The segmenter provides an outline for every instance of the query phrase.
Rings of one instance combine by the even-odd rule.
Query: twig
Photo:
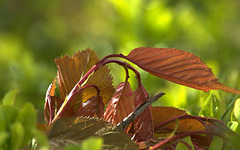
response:
[[[151,105],[151,103],[152,103],[164,95],[166,94],[163,92],[159,92],[159,93],[152,97],[147,101],[146,101],[143,103],[138,107],[131,113],[126,117],[118,124],[117,123],[117,128],[121,129],[121,130],[125,128],[128,125],[142,113],[147,107]]]

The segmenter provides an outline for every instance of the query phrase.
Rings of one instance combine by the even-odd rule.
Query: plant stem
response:
[[[97,64],[92,67],[80,80],[74,87],[71,91],[66,98],[66,102],[67,101],[65,105],[62,105],[58,112],[57,111],[57,115],[54,118],[52,122],[56,121],[57,119],[61,117],[66,110],[68,105],[69,105],[71,101],[75,98],[77,94],[79,94],[82,85],[93,72],[99,69],[101,65],[97,63]]]
[[[112,62],[116,63],[122,66],[125,66],[130,69],[136,74],[139,84],[139,85],[143,90],[145,97],[148,97],[148,94],[144,88],[142,84],[139,72],[129,64],[116,59],[112,59],[106,60],[109,58],[114,57],[118,57],[126,59],[130,61],[127,57],[121,54],[112,54],[107,56],[102,59],[91,68],[80,80],[74,87],[71,91],[66,98],[66,102],[67,101],[65,105],[62,105],[57,114],[52,121],[53,122],[57,120],[58,118],[62,116],[65,111],[66,111],[67,107],[73,99],[74,99],[81,89],[82,84],[86,81],[91,74],[96,71],[102,66]]]
[[[138,107],[131,113],[118,124],[117,127],[122,130],[123,129],[128,125],[140,115],[147,107],[151,105],[151,103],[152,103],[164,95],[166,94],[162,92],[159,92],[159,93],[143,103]]]
[[[116,63],[124,67],[126,67],[133,71],[135,73],[138,80],[138,82],[141,89],[142,87],[144,94],[144,96],[148,98],[149,96],[145,89],[144,88],[144,87],[141,80],[140,74],[136,69],[126,62],[121,61],[116,59],[108,59],[110,60],[106,60],[101,64],[104,65],[105,65],[109,63]],[[120,56],[123,56],[121,55],[117,54]],[[115,55],[117,55],[116,53]]]
[[[218,133],[210,131],[205,131],[199,130],[201,131],[194,131],[181,133],[176,135],[169,138],[167,138],[164,140],[155,145],[151,148],[148,150],[154,150],[158,149],[163,146],[170,142],[172,142],[178,139],[180,139],[187,136],[198,134],[206,134],[215,135],[221,137],[221,138],[229,140],[228,138]]]

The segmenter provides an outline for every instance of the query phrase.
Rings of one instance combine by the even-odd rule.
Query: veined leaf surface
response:
[[[154,129],[154,127],[152,115],[151,105],[145,110],[135,119],[133,124],[134,124],[135,137],[134,138],[135,140],[140,141],[147,140],[153,137]],[[143,89],[139,86],[135,92],[134,99],[134,105],[136,109],[139,105],[140,105],[145,101],[148,99],[144,93]]]
[[[103,118],[104,105],[102,101],[102,98],[100,97],[94,97],[96,96],[92,97],[87,101],[84,103],[82,103],[82,105],[78,110],[75,115],[78,116],[94,117]]]
[[[120,131],[116,130],[114,130],[114,125],[101,119],[96,118],[82,117],[68,117],[66,118],[61,118],[55,122],[48,136],[49,136],[50,141],[51,149],[61,149],[66,145],[71,144],[80,145],[84,139],[86,139],[92,136],[98,136],[102,138],[104,142],[102,149],[133,149],[133,150],[137,149],[136,145],[134,144],[126,134]]]
[[[154,122],[154,126],[156,126],[160,123],[177,116],[188,115],[186,111],[182,110],[172,107],[152,107],[152,113]],[[190,119],[183,119],[178,121],[178,127],[177,132],[184,132],[196,130],[206,130],[205,126],[200,122],[196,119],[192,118],[194,119],[188,118]],[[166,124],[166,125],[162,127],[157,129],[155,128],[156,131],[159,132],[167,131],[170,132],[175,129],[176,123],[177,122],[171,122],[173,123]],[[208,125],[208,123],[204,123],[207,125]]]
[[[114,95],[113,95],[112,99],[109,103],[104,114],[104,119],[109,122],[116,124],[120,122],[132,112],[133,112],[134,108],[133,99],[133,93],[130,86],[129,82],[125,83],[126,82],[123,82],[119,84]]]
[[[217,80],[213,74],[212,70],[198,57],[191,53],[172,48],[145,48],[141,47],[133,50],[127,55],[127,59],[131,61],[137,65],[144,70],[158,77],[180,84],[200,90],[206,91],[219,89],[228,92],[233,93],[240,94],[240,90],[233,89],[222,84]]]
[[[83,76],[85,74],[91,69],[91,67],[99,61],[94,51],[90,49],[86,49],[86,50],[79,52],[75,53],[72,57],[66,55],[55,59],[55,62],[57,66],[57,77],[60,93],[61,98],[64,99],[69,94],[72,89],[78,82]],[[109,69],[105,66],[103,66],[88,78],[86,83],[83,85],[91,84],[95,85],[99,88],[101,96],[103,97],[103,101],[105,105],[110,99],[113,94],[114,90],[113,86],[112,85],[112,78],[109,72]],[[73,108],[75,112],[76,112],[81,105],[82,102],[85,102],[94,96],[97,96],[97,91],[93,88],[87,88],[82,91],[70,104]]]

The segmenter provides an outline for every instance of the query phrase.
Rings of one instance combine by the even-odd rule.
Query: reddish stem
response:
[[[162,122],[156,126],[155,127],[154,129],[156,130],[170,123],[175,122],[176,119],[182,120],[183,119],[195,119],[201,123],[205,128],[208,132],[209,131],[211,130],[206,125],[202,119],[207,120],[205,119],[209,119],[207,118],[200,117],[188,115],[183,115],[181,116],[176,116]],[[210,144],[211,141],[211,137],[210,135],[206,135],[207,139]],[[210,123],[212,123],[211,121]]]
[[[116,63],[124,67],[126,67],[133,71],[135,73],[138,80],[139,85],[143,90],[145,97],[147,97],[148,99],[149,96],[144,87],[141,81],[140,73],[133,67],[129,64],[126,62],[121,61],[116,59],[108,59],[110,60],[106,60],[101,64],[104,65],[105,65],[109,63]],[[121,55],[117,54],[120,56],[124,56],[120,54]]]
[[[186,132],[178,134],[169,138],[167,138],[161,142],[159,142],[159,143],[155,145],[151,148],[148,150],[155,150],[167,144],[168,143],[176,140],[179,139],[192,135],[199,134],[209,134],[218,136],[224,139],[226,139],[228,138],[218,133],[210,131],[192,131],[190,132]]]
[[[209,121],[209,120],[213,121],[213,119],[203,117],[199,117],[198,115],[198,117],[189,115],[182,115],[180,116],[175,116],[158,124],[159,125],[156,125],[154,129],[156,130],[170,123],[175,122],[176,119],[182,120],[183,119],[195,119],[201,123],[206,129],[206,130],[210,130],[209,129],[205,124],[203,121]],[[212,123],[211,121],[210,123]]]
[[[180,141],[179,142],[185,145],[188,149],[188,150],[192,150],[191,146],[186,142],[182,140]]]
[[[65,105],[64,105],[62,109],[60,108],[61,111],[57,113],[57,114],[54,118],[52,122],[56,121],[58,118],[62,116],[65,111],[66,111],[67,107],[70,103],[76,96],[77,94],[78,96],[80,89],[81,91],[81,86],[93,72],[100,68],[100,66],[101,65],[97,64],[93,66],[80,80],[74,87],[69,94],[66,99],[67,101]]]
[[[123,66],[125,66],[133,71],[136,75],[138,79],[139,83],[139,84],[143,90],[146,97],[148,97],[148,95],[145,89],[144,89],[141,81],[139,72],[134,68],[130,65],[125,62],[123,62],[119,60],[114,59],[106,60],[109,58],[114,57],[118,57],[126,59],[130,61],[127,57],[121,54],[112,54],[107,56],[102,59],[91,68],[80,80],[74,87],[69,94],[66,99],[67,99],[67,101],[65,105],[61,110],[62,111],[57,113],[57,114],[52,121],[53,122],[57,120],[58,118],[62,116],[65,111],[67,107],[70,103],[76,96],[79,92],[81,86],[88,78],[93,72],[98,70],[101,66],[106,65],[108,63],[113,62]]]

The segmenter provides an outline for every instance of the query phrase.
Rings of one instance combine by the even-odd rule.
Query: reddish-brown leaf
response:
[[[218,127],[206,121],[201,121],[197,119],[199,117],[196,117],[188,115],[186,111],[182,110],[172,107],[152,107],[152,112],[154,123],[155,130],[154,132],[154,136],[155,138],[164,137],[169,137],[169,136],[174,130],[176,126],[178,126],[176,131],[175,134],[190,132],[205,130],[214,131],[218,131],[219,129]],[[196,144],[203,148],[209,147],[210,144],[212,139],[212,136],[208,135],[191,135],[191,140]],[[178,124],[177,122],[176,124],[176,117],[183,117],[181,116],[185,116],[185,118],[178,120]],[[156,128],[159,124],[163,123],[163,121],[165,125]],[[172,119],[173,118],[175,118],[175,119],[170,122],[168,121]]]
[[[154,122],[154,126],[156,126],[160,123],[165,121],[176,116],[188,115],[187,114],[187,112],[183,110],[178,109],[173,107],[153,107],[152,110],[152,114]],[[178,125],[177,133],[189,131],[198,130],[206,130],[205,126],[196,119],[182,119],[184,120],[179,120]],[[159,133],[171,133],[174,129],[176,125],[176,122],[173,122],[155,130]]]
[[[135,144],[130,139],[126,134],[121,131],[114,129],[114,125],[108,122],[101,119],[96,118],[82,117],[70,117],[66,118],[61,118],[54,123],[51,129],[49,134],[48,134],[50,146],[53,150],[63,149],[64,146],[71,144],[77,145],[81,145],[82,144],[82,140],[84,140],[92,136],[96,136],[102,138],[104,142],[102,149],[127,149],[136,150],[137,148]]]
[[[83,103],[82,104],[82,105],[78,110],[75,115],[78,116],[84,116],[103,118],[103,113],[104,105],[101,97],[94,97],[96,96],[92,97],[87,101]]]
[[[55,94],[55,90],[56,86],[55,83],[56,81],[54,80],[49,86],[47,91],[46,94],[45,99],[44,114],[45,122],[48,124],[50,120],[52,120],[54,116],[54,107],[55,103],[52,101],[51,96],[54,96]],[[49,117],[51,116],[52,118]]]
[[[109,103],[104,114],[104,119],[109,122],[116,124],[120,122],[132,112],[133,112],[134,108],[133,101],[133,93],[132,91],[129,83],[127,83],[123,82],[119,84],[114,95],[113,95],[112,99]]]
[[[63,103],[65,101],[60,98],[55,96],[50,96],[51,105],[53,112],[54,110],[54,115],[55,117],[55,112],[59,112],[58,111]],[[74,112],[71,106],[69,106],[71,105],[67,106],[66,110],[62,116],[63,117],[69,117],[74,115]],[[47,125],[49,122],[50,117],[49,114],[49,106],[47,105],[45,105],[44,115],[46,123]]]
[[[152,114],[151,106],[149,106],[146,110],[141,113],[134,121],[133,123],[135,135],[134,136],[134,140],[141,141],[147,140],[153,137],[154,129]],[[146,100],[147,98],[144,91],[143,90],[145,89],[143,89],[139,86],[135,92],[134,99],[134,104],[135,108],[136,108]]]
[[[57,66],[57,77],[60,93],[61,99],[65,99],[65,98],[76,84],[82,77],[85,74],[91,69],[91,67],[99,61],[94,51],[89,49],[79,52],[75,53],[73,57],[68,56],[66,55],[62,57],[55,59],[55,62]],[[98,87],[103,98],[103,102],[106,104],[110,99],[113,94],[114,90],[113,86],[112,85],[112,80],[109,69],[105,66],[103,66],[88,78],[84,85],[91,84],[95,85]],[[92,88],[87,88],[76,97],[74,99],[70,104],[74,111],[76,112],[79,108],[80,107],[82,102],[86,102],[88,100],[92,97],[97,95],[96,89]]]
[[[178,109],[173,107],[152,107],[152,114],[154,123],[154,127],[155,126],[164,121],[176,116],[187,115],[187,112],[183,110]]]
[[[71,139],[81,140],[86,138],[87,137],[92,136],[99,130],[106,127],[111,124],[101,119],[96,118],[82,117],[68,117],[66,118],[61,118],[56,121],[52,126],[52,128],[48,136],[49,136],[50,139],[53,138],[60,136],[60,137],[63,136],[61,137],[67,136],[65,137],[72,135]],[[84,132],[84,130],[88,130],[88,132]],[[80,133],[83,132],[82,134]]]
[[[188,52],[185,52],[177,49],[165,48],[145,48],[141,47],[135,49],[128,54],[127,58],[134,63],[144,70],[158,77],[180,84],[197,89],[205,91],[214,90],[219,89],[224,91],[233,93],[240,94],[240,90],[237,90],[226,86],[218,82],[218,81],[214,76],[211,69],[198,57]]]

